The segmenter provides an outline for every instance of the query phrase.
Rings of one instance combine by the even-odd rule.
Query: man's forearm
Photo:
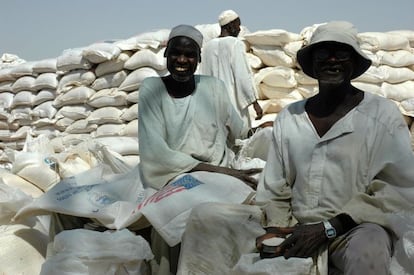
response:
[[[191,171],[191,172],[200,171],[214,172],[218,172],[222,167],[217,166],[202,162],[201,162],[195,166]]]

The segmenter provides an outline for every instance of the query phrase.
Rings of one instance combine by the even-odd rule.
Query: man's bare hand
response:
[[[328,242],[328,240],[325,234],[324,227],[322,223],[316,223],[318,224],[298,225],[293,227],[293,231],[291,235],[283,242],[278,246],[277,252],[283,255],[287,259],[291,257],[297,257],[304,258],[314,256],[319,250],[322,246]]]
[[[256,118],[254,119],[259,120],[263,117],[263,111],[261,107],[257,101],[256,100],[253,104],[254,109],[256,113]]]
[[[235,169],[230,169],[233,170],[229,172],[228,175],[230,175],[239,179],[243,181],[249,186],[256,191],[258,182],[256,178],[252,177],[255,175],[261,172],[262,170],[262,168],[253,168],[251,169],[243,169],[239,170]]]

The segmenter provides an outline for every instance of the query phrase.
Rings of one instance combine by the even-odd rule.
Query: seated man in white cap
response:
[[[232,10],[226,10],[220,14],[218,21],[221,29],[221,33],[218,37],[206,42],[202,50],[202,59],[200,73],[217,77],[225,82],[232,103],[237,110],[244,121],[251,126],[251,121],[248,106],[253,105],[256,115],[256,119],[261,119],[263,114],[262,107],[257,103],[256,94],[257,94],[253,79],[253,75],[247,61],[245,46],[243,42],[236,37],[239,35],[241,22],[237,13]]]
[[[145,184],[159,190],[185,173],[204,171],[211,172],[208,177],[215,179],[216,174],[225,174],[239,179],[233,193],[247,194],[240,202],[247,198],[256,188],[257,180],[254,176],[261,172],[262,168],[240,169],[235,169],[231,166],[236,155],[227,144],[233,144],[236,138],[242,139],[247,137],[252,132],[249,126],[242,121],[230,101],[223,81],[211,76],[194,74],[199,63],[203,36],[196,28],[188,25],[178,25],[171,30],[165,52],[169,74],[162,77],[148,77],[141,83],[139,97],[139,125],[140,171]],[[178,256],[177,251],[179,244],[169,248],[156,234],[152,241],[152,247],[160,269],[157,274],[165,274],[176,273],[176,264],[174,258]],[[231,185],[222,175],[219,180],[223,187]],[[213,193],[203,195],[211,201],[217,201]],[[216,192],[222,192],[219,187]],[[252,192],[245,192],[248,188]],[[252,188],[246,187],[244,183]]]
[[[249,175],[257,173],[258,169],[248,170],[238,170],[229,168],[235,155],[228,146],[229,140],[237,138],[246,138],[253,131],[240,118],[225,92],[226,88],[221,80],[214,77],[194,74],[199,63],[203,36],[196,28],[186,25],[179,25],[171,30],[165,54],[169,75],[162,77],[150,77],[144,80],[140,86],[139,103],[140,101],[139,116],[140,120],[139,129],[140,167],[144,181],[153,188],[160,189],[175,177],[185,172],[196,171],[206,171],[227,174],[238,178],[255,188],[256,180]]]
[[[279,273],[293,261],[310,260],[310,274],[335,274],[361,274],[368,275],[389,274],[393,252],[393,241],[401,232],[394,230],[397,213],[413,215],[414,187],[414,155],[411,147],[409,131],[403,118],[396,105],[387,99],[358,89],[352,85],[351,80],[363,74],[372,64],[358,46],[357,31],[351,23],[341,21],[325,23],[316,29],[311,38],[310,43],[297,52],[297,59],[305,74],[318,79],[319,93],[308,99],[293,103],[279,113],[274,123],[273,138],[266,165],[259,181],[256,198],[257,205],[243,205],[205,204],[193,209],[183,237],[178,274],[204,274],[203,270],[209,270],[211,274],[231,274],[241,255],[259,251],[262,258],[274,258],[269,261],[257,261],[256,265],[278,263],[274,270]],[[279,245],[269,246],[268,240],[275,237],[283,239]],[[301,270],[303,266],[297,266],[295,270]]]

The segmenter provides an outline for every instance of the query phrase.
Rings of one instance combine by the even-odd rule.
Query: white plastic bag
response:
[[[127,230],[116,231],[112,232],[108,231],[102,232],[81,229],[63,231],[56,235],[53,246],[55,254],[46,260],[41,269],[41,275],[70,274],[101,275],[105,274],[108,275],[134,274],[138,275],[151,274],[145,262],[154,258],[149,245],[141,236],[137,236]]]
[[[285,274],[294,275],[304,275],[315,274],[311,272],[315,268],[312,258],[295,258],[295,257],[288,259],[281,257],[266,259],[260,259],[259,253],[243,254],[238,262],[234,267],[230,275],[287,275]]]

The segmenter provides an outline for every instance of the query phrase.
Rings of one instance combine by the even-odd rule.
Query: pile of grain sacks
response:
[[[166,64],[163,55],[169,30],[165,29],[110,43],[97,43],[81,48],[66,50],[57,58],[6,66],[0,69],[0,163],[11,163],[5,149],[22,150],[28,134],[34,137],[45,135],[50,138],[56,152],[63,152],[70,146],[90,138],[101,141],[110,146],[123,156],[128,156],[131,162],[138,162],[137,132],[138,120],[138,96],[140,83],[146,76],[166,75]],[[303,74],[298,65],[295,58],[297,50],[307,42],[316,25],[305,28],[298,34],[278,29],[254,32],[242,31],[241,38],[245,41],[246,50],[257,87],[258,97],[266,115],[264,120],[273,120],[274,116],[287,104],[311,96],[317,92],[316,81]],[[367,72],[354,81],[355,85],[366,91],[381,95],[394,101],[406,117],[410,128],[414,112],[414,31],[394,31],[385,33],[372,32],[358,33],[363,49],[374,63]],[[219,30],[216,24],[196,26],[203,32],[207,41],[217,35]]]
[[[26,221],[15,228],[11,227],[7,218],[13,215],[23,203],[41,195],[62,179],[90,169],[105,160],[97,147],[102,146],[121,162],[131,167],[139,163],[138,132],[138,96],[140,84],[147,76],[162,76],[167,74],[164,52],[170,29],[157,30],[123,40],[95,43],[86,47],[66,50],[56,58],[37,61],[25,62],[12,55],[4,55],[0,64],[0,166],[0,232],[11,243],[21,243],[21,249],[13,252],[16,257],[31,262],[31,272],[38,272],[44,260],[47,230],[43,220]],[[265,121],[273,121],[278,112],[289,103],[314,95],[317,91],[316,80],[304,75],[296,61],[296,51],[309,41],[310,36],[318,24],[304,28],[299,34],[279,29],[273,29],[251,33],[243,26],[241,36],[246,46],[246,51],[257,89],[257,96],[265,114],[262,120],[253,122],[255,126]],[[414,31],[406,30],[382,33],[368,32],[358,34],[363,50],[373,61],[371,68],[353,83],[361,89],[393,100],[399,107],[407,122],[407,126],[414,132]],[[205,42],[219,34],[218,24],[196,25],[205,36]],[[35,244],[15,232],[23,230],[42,236],[36,240],[45,240]],[[10,268],[24,270],[24,264]],[[5,255],[11,252],[3,249]]]

